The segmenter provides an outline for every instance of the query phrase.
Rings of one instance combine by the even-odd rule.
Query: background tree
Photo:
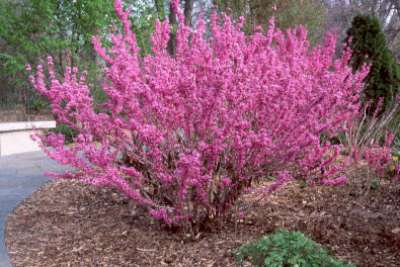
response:
[[[359,70],[364,64],[370,64],[371,68],[370,72],[366,78],[366,83],[363,96],[364,95],[365,101],[372,101],[372,110],[374,110],[380,97],[384,99],[384,104],[383,108],[391,103],[398,91],[400,86],[400,69],[393,55],[387,46],[385,36],[381,28],[379,21],[376,17],[365,15],[358,15],[353,20],[351,28],[348,31],[346,41],[350,46],[353,51],[352,57],[350,63],[355,71]]]
[[[215,5],[235,18],[243,15],[246,19],[247,31],[251,31],[257,24],[266,27],[270,18],[275,15],[277,24],[280,28],[284,29],[298,25],[305,25],[309,31],[310,38],[313,43],[323,35],[325,17],[326,9],[322,2],[317,0],[236,0],[215,0]]]
[[[382,26],[383,31],[386,37],[388,47],[391,49],[398,59],[400,58],[400,2],[396,0],[323,0],[324,3],[327,10],[326,25],[327,30],[334,28],[338,31],[342,40],[346,37],[346,31],[351,25],[353,18],[359,14],[371,15],[377,17]]]
[[[31,107],[39,103],[32,89],[26,82],[24,71],[25,64],[36,65],[42,56],[51,55],[55,60],[56,71],[60,74],[67,64],[77,65],[91,72],[91,77],[96,77],[97,65],[93,60],[94,54],[91,44],[91,36],[100,33],[105,30],[115,17],[112,11],[112,2],[107,0],[95,0],[91,1],[79,0],[74,1],[62,0],[0,0],[0,79],[2,83],[1,90],[2,105],[12,105],[16,103],[23,103]]]

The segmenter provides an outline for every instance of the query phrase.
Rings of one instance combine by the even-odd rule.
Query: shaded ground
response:
[[[385,181],[378,189],[372,191],[369,197],[360,196],[362,184],[354,184],[350,186],[331,188],[302,188],[294,184],[280,191],[265,201],[254,201],[250,195],[246,201],[254,205],[252,211],[243,221],[227,223],[220,231],[203,233],[195,240],[187,238],[181,234],[173,234],[162,229],[155,223],[137,213],[133,214],[128,201],[112,190],[82,185],[76,182],[60,181],[46,185],[23,203],[9,216],[6,235],[6,243],[13,263],[16,267],[23,266],[182,266],[226,267],[236,266],[231,253],[241,244],[282,227],[305,232],[309,236],[329,249],[336,256],[342,259],[351,261],[358,266],[400,266],[400,186]]]
[[[0,109],[0,122],[7,122],[28,121],[33,121],[48,120],[52,120],[54,119],[50,111],[46,110],[44,110],[40,112],[33,112],[27,113],[24,108],[20,107],[21,108],[5,109]]]
[[[42,173],[46,170],[56,170],[59,168],[54,161],[52,161],[45,156],[42,152],[34,152],[10,156],[0,157],[0,266],[2,267],[9,266],[9,262],[4,244],[4,229],[7,216],[18,204],[48,180]]]

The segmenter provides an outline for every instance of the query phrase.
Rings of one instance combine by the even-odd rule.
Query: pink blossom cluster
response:
[[[126,12],[123,10],[121,0],[115,0],[115,10],[123,25],[123,33],[112,34],[112,48],[104,48],[97,36],[92,39],[98,55],[106,62],[103,89],[108,98],[100,109],[96,108],[84,75],[75,68],[66,68],[64,79],[58,79],[54,73],[52,59],[48,59],[48,79],[41,65],[31,80],[36,89],[50,100],[52,110],[58,122],[69,126],[79,132],[72,146],[64,147],[64,137],[60,133],[41,137],[43,148],[50,157],[61,163],[74,167],[74,172],[53,175],[59,178],[77,179],[90,184],[113,187],[147,209],[151,216],[170,225],[199,224],[209,219],[224,216],[239,197],[252,186],[252,181],[272,174],[280,177],[272,191],[282,186],[292,177],[311,177],[324,184],[341,184],[345,180],[337,163],[338,148],[327,141],[321,141],[321,135],[332,136],[350,127],[359,110],[359,95],[367,69],[354,73],[347,64],[352,52],[347,51],[339,58],[335,58],[336,37],[329,33],[324,43],[312,48],[307,39],[307,31],[302,27],[282,31],[276,28],[272,19],[266,33],[260,30],[249,36],[241,30],[242,22],[234,23],[228,16],[212,14],[209,27],[201,18],[194,29],[185,26],[183,14],[175,0],[178,21],[176,55],[170,55],[167,50],[171,27],[167,21],[156,23],[152,39],[152,54],[142,58]]]
[[[388,169],[389,165],[393,163],[392,154],[392,143],[394,139],[394,134],[390,133],[386,136],[384,145],[374,144],[365,148],[363,155],[368,165],[378,176],[383,177]],[[395,172],[397,172],[397,167],[396,165]]]
[[[397,163],[395,167],[395,177],[399,182],[400,180],[400,163]]]

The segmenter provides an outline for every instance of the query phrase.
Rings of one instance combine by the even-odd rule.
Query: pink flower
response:
[[[229,186],[230,186],[232,182],[231,179],[227,178],[229,177],[225,177],[222,179],[222,183],[224,187]]]

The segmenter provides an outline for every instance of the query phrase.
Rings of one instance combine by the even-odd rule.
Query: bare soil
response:
[[[14,267],[45,266],[175,266],[187,266],[222,267],[237,266],[232,253],[242,244],[281,228],[301,231],[330,250],[333,255],[362,267],[375,266],[400,266],[400,184],[382,180],[380,186],[365,197],[362,182],[340,187],[301,187],[294,183],[262,201],[257,200],[251,195],[246,196],[245,201],[254,206],[244,219],[228,222],[220,228],[201,233],[193,238],[180,233],[172,233],[134,209],[127,199],[111,189],[102,189],[69,181],[59,181],[48,183],[17,207],[8,219],[6,230],[6,244]]]

